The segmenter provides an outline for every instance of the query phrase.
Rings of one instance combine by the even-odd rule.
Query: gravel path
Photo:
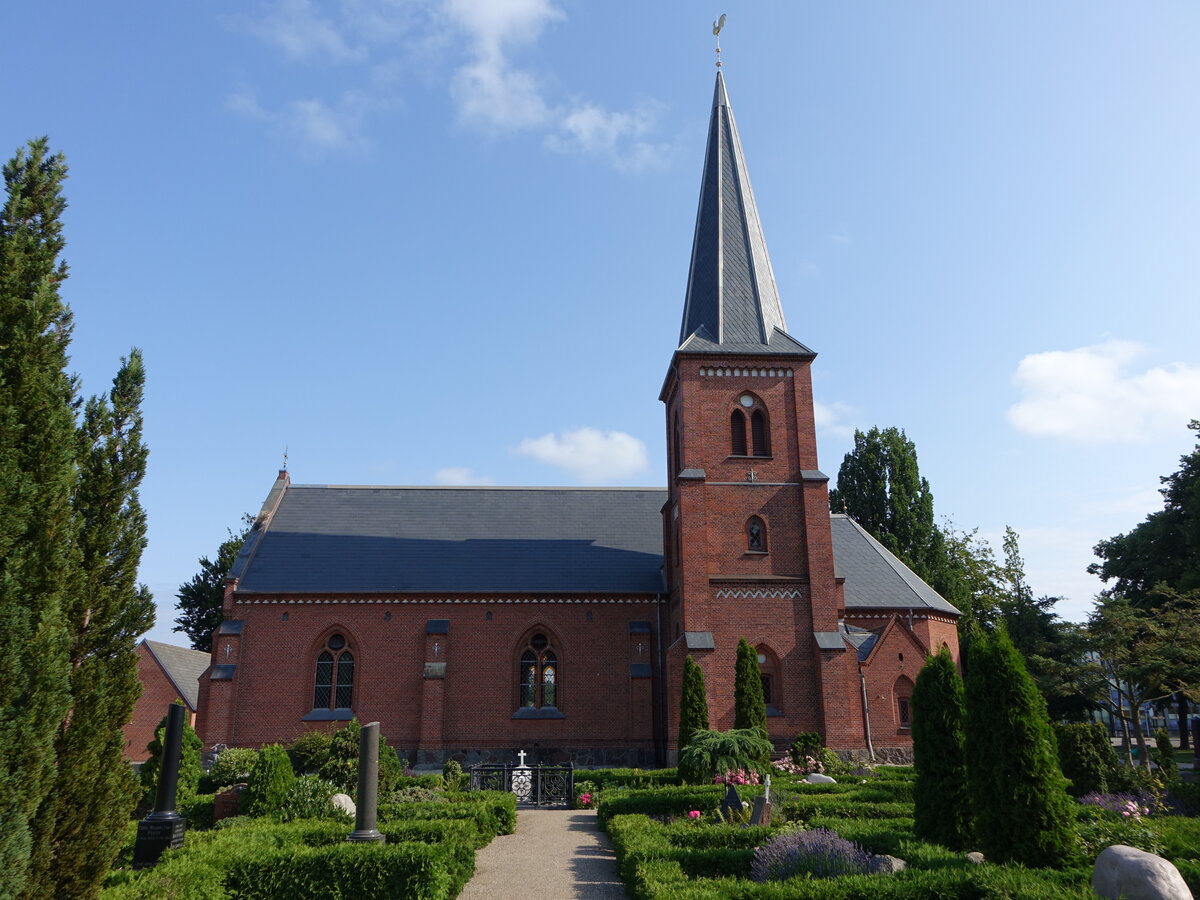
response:
[[[557,900],[580,898],[587,900],[623,900],[626,895],[618,875],[614,854],[607,836],[597,829],[595,812],[586,810],[559,810],[521,809],[518,814],[515,834],[497,837],[476,855],[476,871],[459,896],[461,900],[523,900],[535,897]]]

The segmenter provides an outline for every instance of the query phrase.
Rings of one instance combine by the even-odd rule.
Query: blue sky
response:
[[[0,125],[5,158],[29,137],[46,133],[70,161],[66,295],[77,317],[72,363],[89,393],[104,390],[131,345],[146,353],[149,543],[141,570],[160,607],[153,637],[173,642],[174,592],[246,511],[257,511],[287,450],[296,483],[664,484],[664,426],[657,394],[678,335],[714,73],[711,21],[725,11],[724,68],[791,334],[814,349],[822,469],[834,476],[855,427],[900,425],[914,441],[939,514],[997,544],[1006,523],[1018,529],[1034,591],[1068,596],[1061,613],[1082,619],[1100,582],[1085,573],[1095,541],[1129,529],[1159,505],[1158,482],[1193,445],[1186,423],[1200,414],[1197,290],[1200,285],[1200,118],[1195,114],[1200,8],[1191,2],[840,3],[744,2],[705,10],[684,2],[582,4],[579,0],[279,0],[212,3],[59,4],[52,28],[42,7],[22,3],[5,13],[10,81]]]

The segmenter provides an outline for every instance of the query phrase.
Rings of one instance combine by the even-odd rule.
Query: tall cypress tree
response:
[[[66,205],[60,188],[68,170],[61,155],[50,154],[46,138],[33,140],[3,167],[7,197],[0,217],[0,649],[0,843],[0,896],[18,896],[26,883],[31,848],[30,821],[50,789],[54,774],[54,741],[69,704],[66,630],[63,623],[63,603],[76,589],[75,517],[70,504],[74,477],[74,380],[65,373],[72,318],[58,291],[68,269],[58,258],[63,246],[61,215]]]
[[[912,734],[916,781],[914,792],[914,830],[917,836],[953,849],[966,849],[971,835],[964,734],[965,706],[964,687],[948,649],[943,646],[937,655],[929,657],[918,676],[912,692]]]
[[[966,692],[967,705],[966,736],[969,793],[978,843],[985,854],[995,862],[1018,862],[1031,867],[1060,867],[1068,861],[1074,844],[1071,804],[1066,792],[1067,781],[1059,767],[1056,742],[1046,712],[1045,701],[1008,636],[1002,628],[990,635],[979,633],[972,637]]]
[[[689,743],[694,732],[698,730],[709,730],[709,721],[705,681],[703,671],[690,655],[685,658],[682,682],[680,709],[680,721],[678,741],[678,749],[681,753]]]
[[[135,349],[121,366],[108,397],[94,397],[87,403],[77,437],[78,478],[74,493],[74,508],[79,517],[78,547],[82,574],[81,589],[65,601],[64,610],[70,637],[71,711],[62,723],[56,742],[57,774],[54,785],[34,821],[33,861],[27,897],[94,897],[122,842],[123,826],[138,801],[138,781],[123,759],[123,725],[128,722],[141,688],[137,673],[136,640],[154,624],[154,609],[149,591],[136,583],[137,569],[146,541],[146,518],[137,496],[149,454],[142,440],[142,403],[144,374],[141,352]]]
[[[766,735],[766,720],[765,701],[762,686],[761,675],[756,652],[743,637],[738,644],[735,674],[735,729],[760,728]]]

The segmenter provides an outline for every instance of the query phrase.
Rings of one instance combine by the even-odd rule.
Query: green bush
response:
[[[1158,729],[1154,733],[1156,747],[1151,751],[1151,757],[1158,769],[1159,776],[1164,783],[1169,785],[1179,780],[1179,770],[1174,754],[1174,748],[1166,729]]]
[[[219,791],[234,784],[246,782],[258,758],[258,751],[252,748],[227,748],[218,754],[204,779],[213,791]]]
[[[816,732],[799,732],[788,749],[791,760],[795,765],[804,766],[808,757],[816,760],[820,760],[823,747],[823,742],[820,735]]]
[[[966,733],[970,798],[976,836],[981,850],[992,860],[1041,867],[1062,867],[1075,853],[1076,842],[1073,828],[1072,803],[1065,790],[1067,783],[1059,767],[1056,741],[1048,720],[1045,700],[1027,671],[1022,658],[1002,628],[990,635],[981,632],[972,637],[966,689],[967,705]]]
[[[726,790],[724,785],[708,785],[704,786],[683,786],[637,791],[610,790],[603,792],[598,810],[598,821],[601,828],[607,829],[609,822],[614,816],[640,814],[685,817],[692,809],[711,816],[717,810]],[[762,793],[762,788],[755,788],[747,792],[747,797]]]
[[[194,729],[184,721],[175,805],[176,809],[186,805],[197,795],[202,771],[202,744]],[[150,756],[142,765],[139,771],[139,777],[142,787],[142,809],[151,810],[155,804],[161,764],[167,718],[165,715],[157,726],[154,739],[146,746]]]
[[[708,731],[709,723],[706,688],[703,671],[690,655],[685,657],[681,691],[679,731],[677,749],[681,753],[690,742],[693,734],[697,731]]]
[[[335,806],[330,798],[338,791],[333,784],[314,775],[306,775],[295,779],[288,788],[278,808],[278,815],[282,823],[308,819],[332,819],[348,823],[352,820],[349,813]]]
[[[1062,772],[1069,781],[1068,792],[1077,798],[1090,793],[1106,793],[1115,790],[1120,763],[1105,728],[1098,723],[1055,724],[1054,729]]]
[[[213,824],[214,802],[214,795],[196,795],[184,804],[176,804],[178,812],[187,820],[189,829],[204,829],[211,828]]]
[[[660,786],[680,785],[681,781],[678,771],[672,768],[652,770],[622,768],[604,769],[576,770],[576,778],[583,777],[594,784],[601,791],[610,788],[645,789]]]
[[[764,729],[756,727],[726,730],[695,731],[689,744],[680,755],[679,769],[685,783],[700,784],[711,781],[714,775],[740,770],[764,771],[765,765],[764,760],[769,760],[772,746]]]
[[[285,847],[235,859],[227,871],[226,886],[230,893],[241,900],[277,900],[281,898],[318,898],[331,897],[367,900],[384,897],[412,900],[439,900],[448,896],[451,882],[449,868],[451,852],[448,846],[418,843],[394,844],[342,844],[318,848]]]
[[[242,797],[242,809],[249,816],[261,816],[276,814],[282,806],[290,788],[296,780],[288,753],[279,745],[272,745],[261,750],[250,774],[248,785]]]
[[[292,760],[294,770],[297,775],[314,774],[320,771],[329,758],[332,735],[324,731],[306,731],[292,743],[289,749],[289,755]]]
[[[360,724],[355,718],[345,727],[333,734],[330,742],[329,755],[319,772],[321,777],[335,784],[339,790],[356,797],[358,769]],[[379,758],[378,789],[380,797],[386,797],[396,790],[404,774],[404,768],[396,754],[388,745],[384,735],[379,735]],[[438,786],[442,777],[437,774]]]
[[[738,643],[735,669],[734,730],[760,729],[766,735],[766,713],[762,682],[762,677],[756,651],[743,637]],[[764,763],[769,762],[771,749],[757,761]]]
[[[451,759],[444,762],[442,776],[445,788],[451,791],[458,791],[464,789],[464,774],[461,764],[455,760]]]
[[[948,649],[943,646],[938,654],[928,658],[917,677],[912,693],[912,730],[914,761],[917,775],[914,793],[914,829],[918,837],[955,849],[968,849],[971,839],[971,819],[968,796],[964,730],[965,698],[962,681]]]

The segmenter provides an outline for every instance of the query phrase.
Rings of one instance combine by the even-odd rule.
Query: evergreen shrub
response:
[[[184,721],[175,803],[176,809],[188,804],[198,793],[202,769],[202,744],[194,729]],[[142,787],[142,808],[149,811],[154,806],[162,762],[163,743],[167,720],[165,715],[157,726],[154,739],[146,746],[150,757],[140,766],[139,777]]]
[[[1047,716],[1045,700],[1025,668],[1023,660],[1002,628],[990,635],[980,633],[972,638],[966,690],[967,706],[966,731],[969,793],[978,846],[991,861],[1018,862],[1031,867],[1062,867],[1074,854],[1077,846],[1073,827],[1072,802],[1066,793],[1066,783],[1058,764],[1057,744]]]
[[[1151,757],[1158,769],[1159,776],[1164,783],[1168,785],[1179,780],[1179,769],[1174,754],[1174,749],[1169,734],[1166,729],[1158,729],[1154,733],[1156,747],[1151,751]]]
[[[247,815],[254,816],[272,815],[278,813],[296,779],[290,759],[282,745],[271,745],[261,750],[250,774],[248,785],[242,797],[242,808]]]
[[[709,722],[705,681],[703,671],[690,655],[685,658],[681,693],[680,712],[680,722],[677,749],[680,753],[687,747],[696,731],[709,729]]]
[[[444,762],[442,776],[444,784],[446,790],[455,791],[461,790],[465,788],[463,770],[461,764],[455,760],[451,759]]]
[[[692,786],[688,785],[637,791],[625,791],[613,790],[605,791],[596,816],[601,828],[606,829],[614,816],[637,814],[685,817],[691,810],[697,810],[706,815],[713,814],[718,808],[726,790],[724,785]],[[743,799],[763,793],[762,787],[738,791]]]
[[[598,790],[604,790],[609,788],[644,789],[661,786],[675,786],[681,783],[677,769],[667,769],[649,770],[622,768],[606,769],[576,770],[576,778],[582,777],[594,784]]]
[[[968,795],[964,729],[965,699],[963,684],[949,650],[944,647],[937,654],[929,657],[918,675],[912,693],[912,733],[916,781],[913,793],[915,834],[920,838],[958,850],[969,849],[971,837],[971,820]]]
[[[773,749],[765,730],[757,727],[725,731],[712,730],[695,732],[689,744],[680,755],[679,771],[684,774],[684,781],[692,785],[711,781],[713,776],[740,770],[764,772]]]
[[[227,748],[219,753],[203,779],[212,789],[209,793],[218,792],[234,784],[246,782],[258,758],[258,751],[252,748]]]
[[[734,730],[759,729],[766,735],[766,713],[761,674],[756,651],[743,637],[738,643],[735,671]],[[768,750],[761,762],[769,762],[770,750]]]
[[[292,760],[294,770],[297,775],[314,774],[320,771],[329,759],[332,736],[329,732],[312,730],[305,732],[296,739],[289,748],[289,755]]]
[[[1105,793],[1116,788],[1120,763],[1106,730],[1100,723],[1055,724],[1054,729],[1062,772],[1069,781],[1068,792],[1076,798],[1091,793]]]
[[[289,822],[310,819],[331,819],[349,823],[352,819],[348,812],[337,807],[332,802],[332,795],[338,792],[333,784],[314,775],[305,775],[295,779],[284,794],[277,811],[281,822]]]
[[[335,784],[341,792],[356,796],[358,770],[360,723],[355,719],[333,734],[330,741],[329,754],[319,771],[321,777]],[[384,736],[380,733],[378,746],[379,756],[378,789],[380,797],[386,797],[396,790],[404,773],[404,768],[393,749],[389,747]],[[436,774],[436,784],[423,785],[441,787],[441,776]]]
[[[790,745],[789,754],[792,762],[799,766],[804,766],[807,758],[820,760],[823,747],[823,742],[818,732],[800,732]]]

